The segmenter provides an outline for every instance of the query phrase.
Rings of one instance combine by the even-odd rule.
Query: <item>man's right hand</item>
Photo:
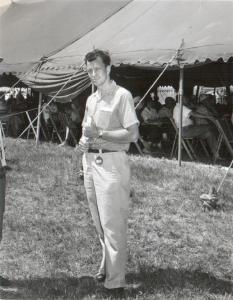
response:
[[[81,138],[78,145],[76,147],[79,151],[83,152],[87,152],[89,148],[89,143],[87,139],[83,139]]]

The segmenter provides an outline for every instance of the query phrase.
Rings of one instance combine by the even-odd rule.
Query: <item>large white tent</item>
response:
[[[185,68],[195,68],[201,65],[220,61],[223,65],[216,76],[220,76],[223,69],[226,85],[233,82],[233,74],[231,60],[233,56],[233,1],[162,1],[156,0],[144,1],[140,0],[126,1],[105,1],[95,0],[77,1],[51,0],[43,1],[18,0],[12,2],[0,17],[2,27],[0,54],[5,60],[0,65],[0,72],[14,72],[23,77],[27,84],[45,93],[54,93],[73,75],[72,79],[60,95],[73,97],[86,86],[87,80],[86,74],[78,68],[82,65],[84,54],[94,48],[102,48],[108,50],[111,54],[115,65],[127,65],[146,68],[161,69],[172,58],[171,69],[178,65],[176,55],[179,48]],[[36,67],[25,76],[25,72],[29,71],[35,63]],[[225,66],[226,61],[230,63]],[[210,80],[214,80],[212,75]]]
[[[209,63],[217,63],[214,73],[218,78],[224,68],[224,81],[226,85],[233,83],[233,70],[232,66],[233,50],[233,1],[189,1],[135,0],[122,2],[118,1],[105,1],[93,0],[83,1],[47,0],[47,10],[35,10],[35,4],[39,6],[45,4],[44,0],[31,3],[27,0],[18,0],[12,4],[5,10],[0,19],[4,32],[1,36],[3,46],[0,53],[5,62],[0,64],[0,71],[14,72],[33,88],[57,98],[70,98],[74,97],[88,86],[88,78],[82,67],[84,55],[94,48],[101,48],[109,51],[113,58],[113,63],[117,66],[123,65],[147,68],[162,69],[169,63],[169,69],[180,68],[181,72],[180,82],[181,100],[182,96],[183,70],[192,69],[205,65],[209,71]],[[46,21],[51,30],[49,36],[45,34],[42,39],[40,35],[28,34],[33,31],[22,16],[27,13],[26,8],[39,20],[38,28],[46,32],[43,26]],[[7,38],[11,32],[15,33],[17,25],[25,24],[24,33],[27,38],[24,45],[21,40],[14,41],[11,36],[11,44]],[[31,39],[40,44],[44,41],[46,46],[48,44],[53,47],[34,56],[35,60],[30,61],[31,57],[27,52],[35,47]],[[23,53],[26,61],[19,61],[16,50],[19,45],[21,50],[26,49]],[[62,16],[58,6],[65,8],[68,2],[71,9],[62,10]],[[24,9],[20,11],[21,6],[14,10],[16,4],[24,5]],[[80,28],[76,28],[74,24],[75,17]],[[21,16],[16,22],[12,16]],[[78,5],[79,9],[75,10],[73,5]],[[70,26],[62,28],[61,23]],[[30,71],[32,64],[35,68]],[[69,35],[73,31],[73,38]],[[10,50],[6,50],[10,43]],[[63,40],[58,40],[61,35]],[[213,75],[210,80],[215,80]],[[32,15],[28,15],[29,20]]]

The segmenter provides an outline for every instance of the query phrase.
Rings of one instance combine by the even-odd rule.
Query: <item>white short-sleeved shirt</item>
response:
[[[189,125],[193,125],[193,121],[190,118],[191,109],[183,105],[182,114],[182,127],[189,126]],[[179,122],[180,106],[178,102],[174,108],[173,113],[173,118],[178,129],[179,127]]]
[[[93,120],[97,127],[97,128],[110,131],[113,130],[127,128],[135,124],[139,124],[136,114],[134,106],[134,102],[132,96],[130,92],[124,88],[119,86],[114,82],[112,82],[112,86],[108,93],[101,95],[98,90],[90,96],[89,96],[87,100],[85,113],[84,117],[83,124],[91,122]],[[117,151],[127,151],[129,147],[129,143],[110,142],[100,138],[90,139],[92,149],[103,149]]]

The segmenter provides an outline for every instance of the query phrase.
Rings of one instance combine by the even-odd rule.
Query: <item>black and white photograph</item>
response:
[[[103,300],[120,299],[139,300],[233,300],[233,0],[0,0],[0,300]]]

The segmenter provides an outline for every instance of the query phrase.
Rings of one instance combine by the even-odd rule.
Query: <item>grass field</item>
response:
[[[176,160],[171,160],[137,156],[130,156],[132,168],[132,187],[134,191],[130,211],[128,237],[128,246],[127,281],[130,285],[126,290],[126,299],[169,299],[199,299],[228,300],[233,298],[233,170],[230,171],[219,193],[224,206],[220,211],[203,211],[199,197],[203,193],[207,193],[211,185],[218,186],[227,168],[195,163],[184,163],[179,168]],[[81,161],[72,148],[60,148],[53,144],[42,144],[37,148],[34,141],[6,139],[6,151],[8,166],[12,169],[7,172],[7,201],[0,255],[0,269],[2,274],[10,279],[18,291],[0,291],[0,299],[109,299],[103,287],[94,281],[92,275],[96,273],[100,260],[100,247],[89,212],[82,180],[78,176]]]

